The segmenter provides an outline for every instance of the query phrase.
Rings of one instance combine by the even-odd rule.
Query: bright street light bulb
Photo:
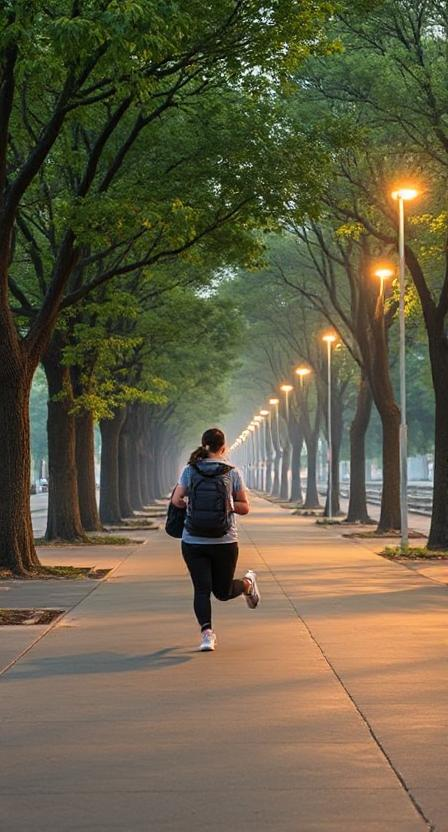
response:
[[[262,421],[262,417],[260,415],[256,415],[255,417],[254,415],[254,422],[258,423]]]
[[[272,405],[277,405],[279,403],[279,399],[277,398],[272,398],[269,400],[269,404]]]
[[[383,267],[375,269],[374,273],[375,276],[382,280],[386,280],[391,278],[395,275],[395,270],[390,267]]]
[[[262,409],[264,410],[260,410],[260,414],[263,418],[264,417],[270,414],[269,413],[269,412],[270,411]]]
[[[328,343],[332,343],[336,341],[337,339],[336,335],[331,333],[324,335],[322,338],[322,340]]]
[[[250,424],[249,427],[249,429],[252,433],[255,429],[255,425],[254,424]]]
[[[419,191],[415,188],[403,187],[405,188],[400,188],[392,192],[392,198],[395,200],[401,199],[404,201],[409,201],[415,198],[419,195]]]
[[[305,377],[307,375],[311,373],[311,369],[307,367],[298,367],[295,371],[296,374],[301,377]]]
[[[285,384],[280,386],[280,388],[283,392],[288,393],[293,389],[292,385]]]

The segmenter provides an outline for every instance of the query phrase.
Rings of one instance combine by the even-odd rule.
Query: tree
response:
[[[60,0],[52,5],[21,2],[4,6],[0,13],[0,342],[2,400],[0,404],[0,429],[8,439],[8,463],[0,473],[0,564],[18,574],[26,574],[39,566],[33,544],[28,499],[30,468],[28,404],[33,375],[40,358],[47,351],[62,305],[80,298],[76,279],[86,251],[78,227],[85,228],[96,200],[103,219],[107,214],[107,192],[138,139],[164,114],[181,105],[188,108],[188,97],[223,81],[234,89],[246,87],[259,94],[281,81],[306,51],[309,43],[320,44],[319,28],[328,10],[328,4],[302,3],[299,14],[291,5],[275,1],[269,9],[253,0],[226,0],[221,4],[177,3],[161,16],[151,3],[88,2]],[[28,298],[16,277],[15,244],[17,226],[27,239],[32,261],[39,252],[42,232],[39,226],[39,211],[30,217],[23,209],[43,173],[48,171],[76,134],[72,152],[80,158],[78,177],[71,184],[72,200],[58,205],[56,223],[60,236],[50,242],[56,251],[51,272],[36,266],[42,299]],[[49,209],[45,176],[42,181],[43,217]],[[135,271],[135,261],[122,266],[123,273]],[[93,277],[95,287],[106,278],[103,272]],[[37,217],[38,233],[27,236]],[[154,262],[147,251],[144,264]]]
[[[336,188],[333,192],[342,221],[356,222],[389,253],[397,248],[397,210],[390,197],[394,183],[411,178],[425,189],[425,214],[410,219],[407,230],[406,262],[419,299],[427,335],[435,399],[435,446],[433,511],[429,541],[429,548],[446,548],[448,544],[448,419],[448,395],[445,381],[448,369],[448,353],[445,333],[448,310],[448,250],[446,239],[445,187],[448,144],[446,121],[448,67],[446,59],[447,24],[445,7],[437,2],[382,2],[367,16],[355,10],[341,15],[336,26],[346,51],[328,62],[308,65],[307,89],[319,93],[319,120],[328,141],[335,147],[334,138],[338,136]],[[353,140],[351,153],[341,149],[341,130],[337,131],[336,118]]]

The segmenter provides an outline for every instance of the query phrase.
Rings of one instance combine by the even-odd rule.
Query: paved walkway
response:
[[[448,661],[448,588],[406,568],[377,557],[370,547],[341,537],[339,529],[318,527],[309,519],[295,517],[263,500],[254,499],[254,512],[243,521],[241,568],[253,566],[260,572],[263,605],[250,612],[242,599],[214,606],[219,645],[215,654],[196,654],[197,633],[190,610],[190,589],[176,543],[160,532],[153,533],[146,544],[135,549],[106,582],[101,583],[0,678],[0,827],[3,832],[202,832],[264,832],[393,832],[448,831]]]

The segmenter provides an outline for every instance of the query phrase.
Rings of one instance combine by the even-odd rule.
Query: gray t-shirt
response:
[[[182,540],[187,543],[196,544],[220,544],[237,542],[238,538],[238,533],[236,520],[236,516],[233,512],[231,515],[231,524],[228,533],[222,537],[216,538],[212,538],[200,537],[189,534],[185,527],[182,536]],[[241,491],[244,487],[243,479],[241,473],[234,467],[230,472],[230,476],[232,487],[232,501],[237,493]],[[187,497],[191,480],[191,468],[188,464],[183,470],[179,479],[179,484],[187,490]],[[215,467],[222,463],[212,459],[205,459],[200,462]],[[230,464],[223,460],[224,464]]]

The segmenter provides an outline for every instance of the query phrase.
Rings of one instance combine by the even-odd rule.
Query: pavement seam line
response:
[[[393,763],[391,758],[383,746],[366,716],[360,708],[337,671],[314,635],[307,623],[304,619],[280,582],[272,568],[263,556],[258,546],[247,529],[244,529],[250,541],[264,565],[297,617],[305,628],[310,638],[317,648],[335,677],[338,681],[356,711],[365,725],[374,742],[384,757],[392,771],[414,807],[417,813],[427,826],[428,832],[436,832],[436,828],[431,822],[418,802],[408,787],[403,777]]]
[[[99,589],[102,584],[106,583],[111,574],[113,573],[127,561],[137,549],[139,547],[136,546],[103,578],[94,585],[89,592],[80,599],[71,607],[55,620],[30,644],[25,648],[6,665],[0,669],[0,678],[3,676],[23,658],[54,629],[71,613],[97,590]],[[144,545],[148,539],[144,539],[138,546]]]

